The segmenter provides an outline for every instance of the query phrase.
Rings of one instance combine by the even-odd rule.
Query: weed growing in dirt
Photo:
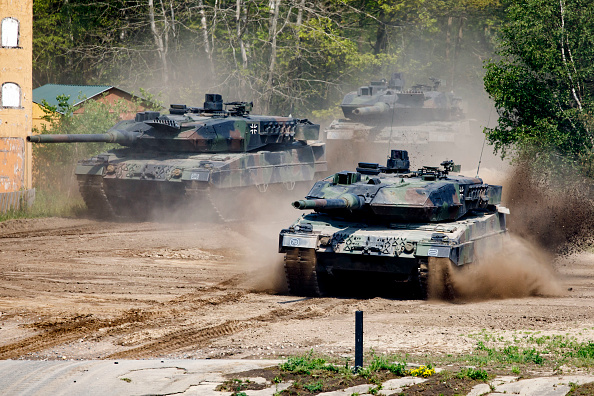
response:
[[[369,394],[379,394],[382,389],[382,383],[389,379],[410,375],[428,378],[436,373],[432,365],[424,365],[409,371],[405,362],[399,362],[397,358],[376,355],[373,351],[367,360],[367,364],[356,372],[348,366],[348,361],[343,365],[337,365],[330,362],[326,359],[315,355],[311,351],[304,355],[288,358],[286,362],[282,363],[278,366],[279,376],[275,373],[269,377],[272,383],[276,383],[281,379],[285,381],[294,381],[291,387],[278,393],[282,395],[304,395],[341,389],[356,385],[370,384]]]
[[[216,388],[217,391],[229,391],[233,392],[231,396],[248,396],[243,390],[259,390],[264,389],[265,385],[257,384],[253,382],[248,379],[240,379],[234,378],[223,383]]]
[[[487,372],[485,370],[472,368],[465,368],[460,371],[456,374],[456,378],[462,379],[467,378],[475,380],[486,381],[488,380],[489,376]]]
[[[407,375],[406,364],[404,363],[397,363],[391,362],[386,358],[381,356],[373,355],[373,359],[367,366],[360,369],[358,373],[361,376],[365,378],[369,378],[375,373],[382,370],[386,370],[393,374],[397,376],[403,376]]]
[[[512,373],[520,375],[522,366],[548,366],[558,368],[564,365],[576,367],[594,367],[594,341],[579,341],[576,337],[568,335],[542,335],[538,332],[516,332],[506,337],[495,335],[483,331],[479,333],[471,335],[477,342],[474,353],[457,357],[451,356],[442,360],[462,362],[477,366],[487,366],[495,364],[500,364],[506,367],[512,364]]]
[[[318,381],[310,383],[303,385],[303,389],[304,388],[311,392],[318,392],[322,391],[323,387],[323,383],[322,380],[318,380]]]
[[[323,358],[313,356],[313,351],[311,351],[303,356],[293,357],[289,357],[286,363],[281,363],[279,367],[281,370],[295,374],[301,374],[312,375],[312,372],[323,370],[333,372],[339,372],[341,368],[329,363]]]

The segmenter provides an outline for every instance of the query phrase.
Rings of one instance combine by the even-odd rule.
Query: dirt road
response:
[[[313,350],[332,355],[352,355],[355,310],[365,311],[365,346],[378,352],[435,353],[470,352],[477,343],[469,335],[485,330],[508,336],[518,331],[540,331],[544,334],[573,334],[580,338],[594,339],[594,254],[583,254],[556,260],[555,267],[565,295],[547,298],[537,297],[494,300],[457,304],[417,300],[371,299],[300,299],[283,294],[282,257],[276,253],[277,235],[286,222],[226,224],[198,223],[193,224],[111,223],[80,219],[49,218],[0,222],[0,359],[54,359],[254,357],[283,356]]]

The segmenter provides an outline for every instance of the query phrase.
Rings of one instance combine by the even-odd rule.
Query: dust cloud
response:
[[[453,291],[453,300],[461,302],[470,302],[494,299],[517,298],[535,296],[548,297],[559,296],[563,294],[563,288],[552,267],[552,256],[542,248],[514,235],[508,235],[500,239],[501,246],[483,253],[472,265],[452,268],[450,274],[450,280]]]
[[[242,246],[237,247],[242,250],[242,257],[240,264],[244,269],[246,276],[241,285],[255,292],[275,294],[288,292],[284,269],[284,254],[278,253],[279,232],[290,225],[303,213],[293,208],[291,204],[294,200],[303,198],[309,190],[309,182],[308,185],[297,185],[293,190],[289,191],[281,187],[267,192],[265,197],[262,196],[252,202],[259,204],[248,205],[244,209],[244,217],[249,217],[250,221],[234,222],[228,223],[233,230],[246,238]]]
[[[525,162],[516,165],[511,173],[504,190],[503,197],[512,211],[508,224],[511,232],[555,253],[568,253],[578,250],[584,245],[592,242],[590,228],[594,221],[594,205],[591,199],[591,182],[584,180],[580,180],[578,176],[573,175],[555,179],[550,175],[540,175],[532,170],[529,163]]]

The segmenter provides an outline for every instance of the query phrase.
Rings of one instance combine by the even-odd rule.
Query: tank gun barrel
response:
[[[389,105],[383,102],[379,102],[372,106],[370,106],[360,107],[353,110],[354,115],[369,115],[380,114],[385,112],[389,110]]]
[[[333,199],[308,199],[295,201],[291,204],[297,209],[305,210],[310,209],[361,209],[365,203],[364,199],[362,197],[352,194],[347,193]]]
[[[123,145],[129,145],[134,143],[138,138],[141,133],[137,132],[131,132],[111,130],[103,134],[52,134],[27,136],[27,141],[34,143],[63,143],[94,142],[117,143]]]

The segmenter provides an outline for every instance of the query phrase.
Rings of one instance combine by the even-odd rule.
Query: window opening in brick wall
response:
[[[12,83],[7,82],[7,83],[2,84],[1,94],[0,98],[2,107],[9,108],[21,108],[21,89],[18,84]]]
[[[1,31],[1,43],[2,47],[18,47],[19,43],[19,22],[16,18],[8,17],[2,20]]]

